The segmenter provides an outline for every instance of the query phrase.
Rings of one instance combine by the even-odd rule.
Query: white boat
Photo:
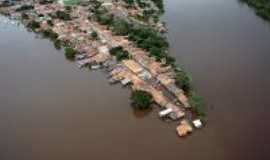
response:
[[[92,64],[91,69],[95,70],[100,68],[102,66],[98,65],[93,65]]]

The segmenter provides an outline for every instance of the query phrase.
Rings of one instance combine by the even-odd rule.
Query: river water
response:
[[[39,38],[34,34],[29,32],[20,26],[4,22],[6,18],[0,17],[0,86],[1,90],[0,95],[0,128],[1,132],[0,141],[0,160],[75,160],[97,160],[114,159],[119,160],[134,159],[149,160],[176,159],[195,160],[199,159],[228,160],[269,159],[270,131],[269,127],[270,105],[269,95],[270,85],[270,78],[268,74],[270,66],[270,25],[256,16],[252,10],[234,0],[208,0],[204,1],[194,0],[166,0],[166,13],[164,17],[168,24],[171,47],[171,52],[192,76],[195,88],[207,100],[208,120],[207,126],[186,138],[177,138],[175,131],[175,124],[166,123],[158,119],[156,110],[141,113],[132,109],[130,105],[128,89],[123,89],[120,85],[112,86],[108,84],[105,73],[101,71],[78,70],[74,63],[65,60],[63,50],[56,50],[48,40]]]

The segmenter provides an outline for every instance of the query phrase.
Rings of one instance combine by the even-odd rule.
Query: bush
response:
[[[34,6],[32,5],[23,5],[16,9],[17,12],[30,10],[34,9]]]
[[[145,109],[149,108],[153,101],[152,95],[150,93],[140,90],[136,90],[132,91],[132,94],[130,98],[132,101],[133,105],[137,108],[141,109]]]
[[[39,4],[43,5],[48,4],[54,3],[53,2],[53,0],[40,0]]]
[[[69,47],[66,47],[65,50],[65,54],[66,58],[70,60],[74,60],[76,53],[76,52],[73,48]]]
[[[139,48],[142,48],[147,50],[148,51],[149,51],[153,48],[157,48],[161,49],[161,53],[165,53],[165,51],[168,48],[169,44],[164,36],[163,38],[159,33],[152,29],[147,27],[137,27],[131,29],[128,36],[129,36],[129,40],[131,40],[135,42]]]
[[[176,73],[176,78],[175,76],[176,81],[177,82],[175,82],[178,87],[183,89],[184,91],[188,93],[188,91],[189,93],[192,87],[191,86],[191,79],[187,74],[186,72],[182,71],[175,71]]]
[[[119,35],[127,35],[130,29],[130,25],[125,20],[119,19],[115,19],[117,20],[114,20],[111,26],[112,28],[112,32],[113,30],[114,34]]]
[[[125,60],[126,59],[130,59],[130,53],[129,55],[128,51],[127,51],[123,50],[125,51],[120,52],[116,55],[116,59],[119,61]]]
[[[61,49],[62,45],[61,41],[57,39],[53,41],[55,49],[56,48],[57,49]]]
[[[40,23],[33,20],[31,21],[26,25],[33,30],[38,29],[36,28],[40,28]]]
[[[164,12],[164,7],[163,0],[152,0],[153,2],[154,3],[155,3],[158,8],[159,8],[161,12]]]
[[[66,21],[71,20],[70,14],[67,13],[63,11],[56,11],[56,17],[59,19]]]
[[[96,14],[95,17],[98,22],[103,25],[110,25],[111,24],[113,19],[111,15],[104,15]]]
[[[124,0],[124,2],[130,5],[134,4],[134,0]]]
[[[53,40],[56,40],[58,38],[58,34],[51,30],[52,29],[46,29],[48,30],[44,30],[43,33],[44,36],[49,38]]]
[[[98,39],[98,33],[95,31],[94,30],[91,34],[91,38],[96,39]]]
[[[47,20],[47,24],[52,27],[53,26],[55,25],[53,23],[52,20]]]
[[[27,14],[23,12],[21,15],[22,19],[29,19],[29,18],[28,14]]]
[[[194,93],[191,93],[189,97],[189,104],[191,105],[192,109],[200,119],[204,119],[206,115],[204,105],[205,107],[205,103],[202,97],[199,96]]]
[[[252,7],[256,10],[256,14],[266,20],[270,21],[270,1],[268,0],[238,0],[241,2],[247,3],[248,5]]]
[[[122,46],[118,46],[118,47],[111,48],[109,52],[111,53],[109,54],[115,55],[120,51],[124,50],[123,49],[123,47]]]
[[[130,57],[130,55],[128,51],[124,50],[123,49],[120,45],[119,47],[115,47],[111,49],[110,50],[110,54],[117,57],[115,58],[119,61],[121,61],[125,59],[129,59]]]

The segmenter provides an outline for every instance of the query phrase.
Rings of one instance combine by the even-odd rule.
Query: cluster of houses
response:
[[[193,127],[199,128],[202,127],[202,122],[198,119],[192,121],[193,126],[184,118],[190,107],[187,97],[182,89],[176,86],[175,82],[173,69],[169,66],[165,66],[160,62],[156,61],[155,58],[149,56],[149,53],[142,49],[137,47],[125,37],[115,35],[105,26],[103,26],[96,22],[89,20],[90,13],[87,6],[73,6],[72,10],[70,13],[72,20],[68,21],[64,21],[59,19],[53,19],[49,14],[54,13],[59,10],[64,12],[65,8],[63,4],[59,3],[40,4],[31,0],[21,0],[14,5],[7,8],[10,15],[19,17],[21,15],[16,12],[16,8],[17,8],[24,4],[34,5],[34,9],[26,12],[30,18],[40,22],[40,30],[45,30],[50,29],[59,35],[58,39],[62,41],[68,41],[77,52],[78,53],[75,57],[75,61],[80,68],[86,65],[90,65],[92,69],[97,69],[104,66],[109,72],[109,83],[115,83],[119,82],[123,85],[131,84],[132,89],[146,91],[152,94],[154,100],[162,109],[159,113],[159,117],[175,120],[182,119],[181,122],[177,128],[177,132],[180,136],[184,136],[191,132]],[[118,61],[110,54],[109,50],[114,47],[118,47],[120,46],[129,53],[131,58],[120,61]],[[107,1],[102,4],[119,14],[121,10],[122,16],[127,16],[124,7],[111,1]],[[93,31],[97,33],[99,39],[94,39],[90,36]],[[52,21],[53,25],[48,24],[48,20]],[[132,10],[128,12],[132,13],[136,11]],[[44,15],[41,17],[38,15]]]

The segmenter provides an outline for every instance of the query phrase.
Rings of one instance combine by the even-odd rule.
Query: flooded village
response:
[[[169,44],[166,40],[166,29],[165,24],[161,22],[159,18],[163,11],[162,7],[156,1],[100,0],[90,0],[75,4],[67,4],[63,1],[45,0],[7,0],[2,2],[0,9],[1,14],[5,15],[13,19],[20,20],[27,28],[52,40],[57,48],[64,48],[66,57],[76,63],[79,68],[86,67],[90,68],[91,70],[102,69],[106,70],[108,74],[108,82],[112,84],[119,83],[124,86],[129,86],[133,92],[142,91],[140,96],[150,95],[153,102],[159,106],[159,116],[160,118],[178,122],[176,129],[176,133],[180,136],[185,136],[192,132],[196,128],[201,128],[205,122],[201,99],[194,92],[188,81],[190,80],[182,68],[175,64],[175,60],[169,56],[168,49]],[[140,97],[141,99],[146,97]]]

